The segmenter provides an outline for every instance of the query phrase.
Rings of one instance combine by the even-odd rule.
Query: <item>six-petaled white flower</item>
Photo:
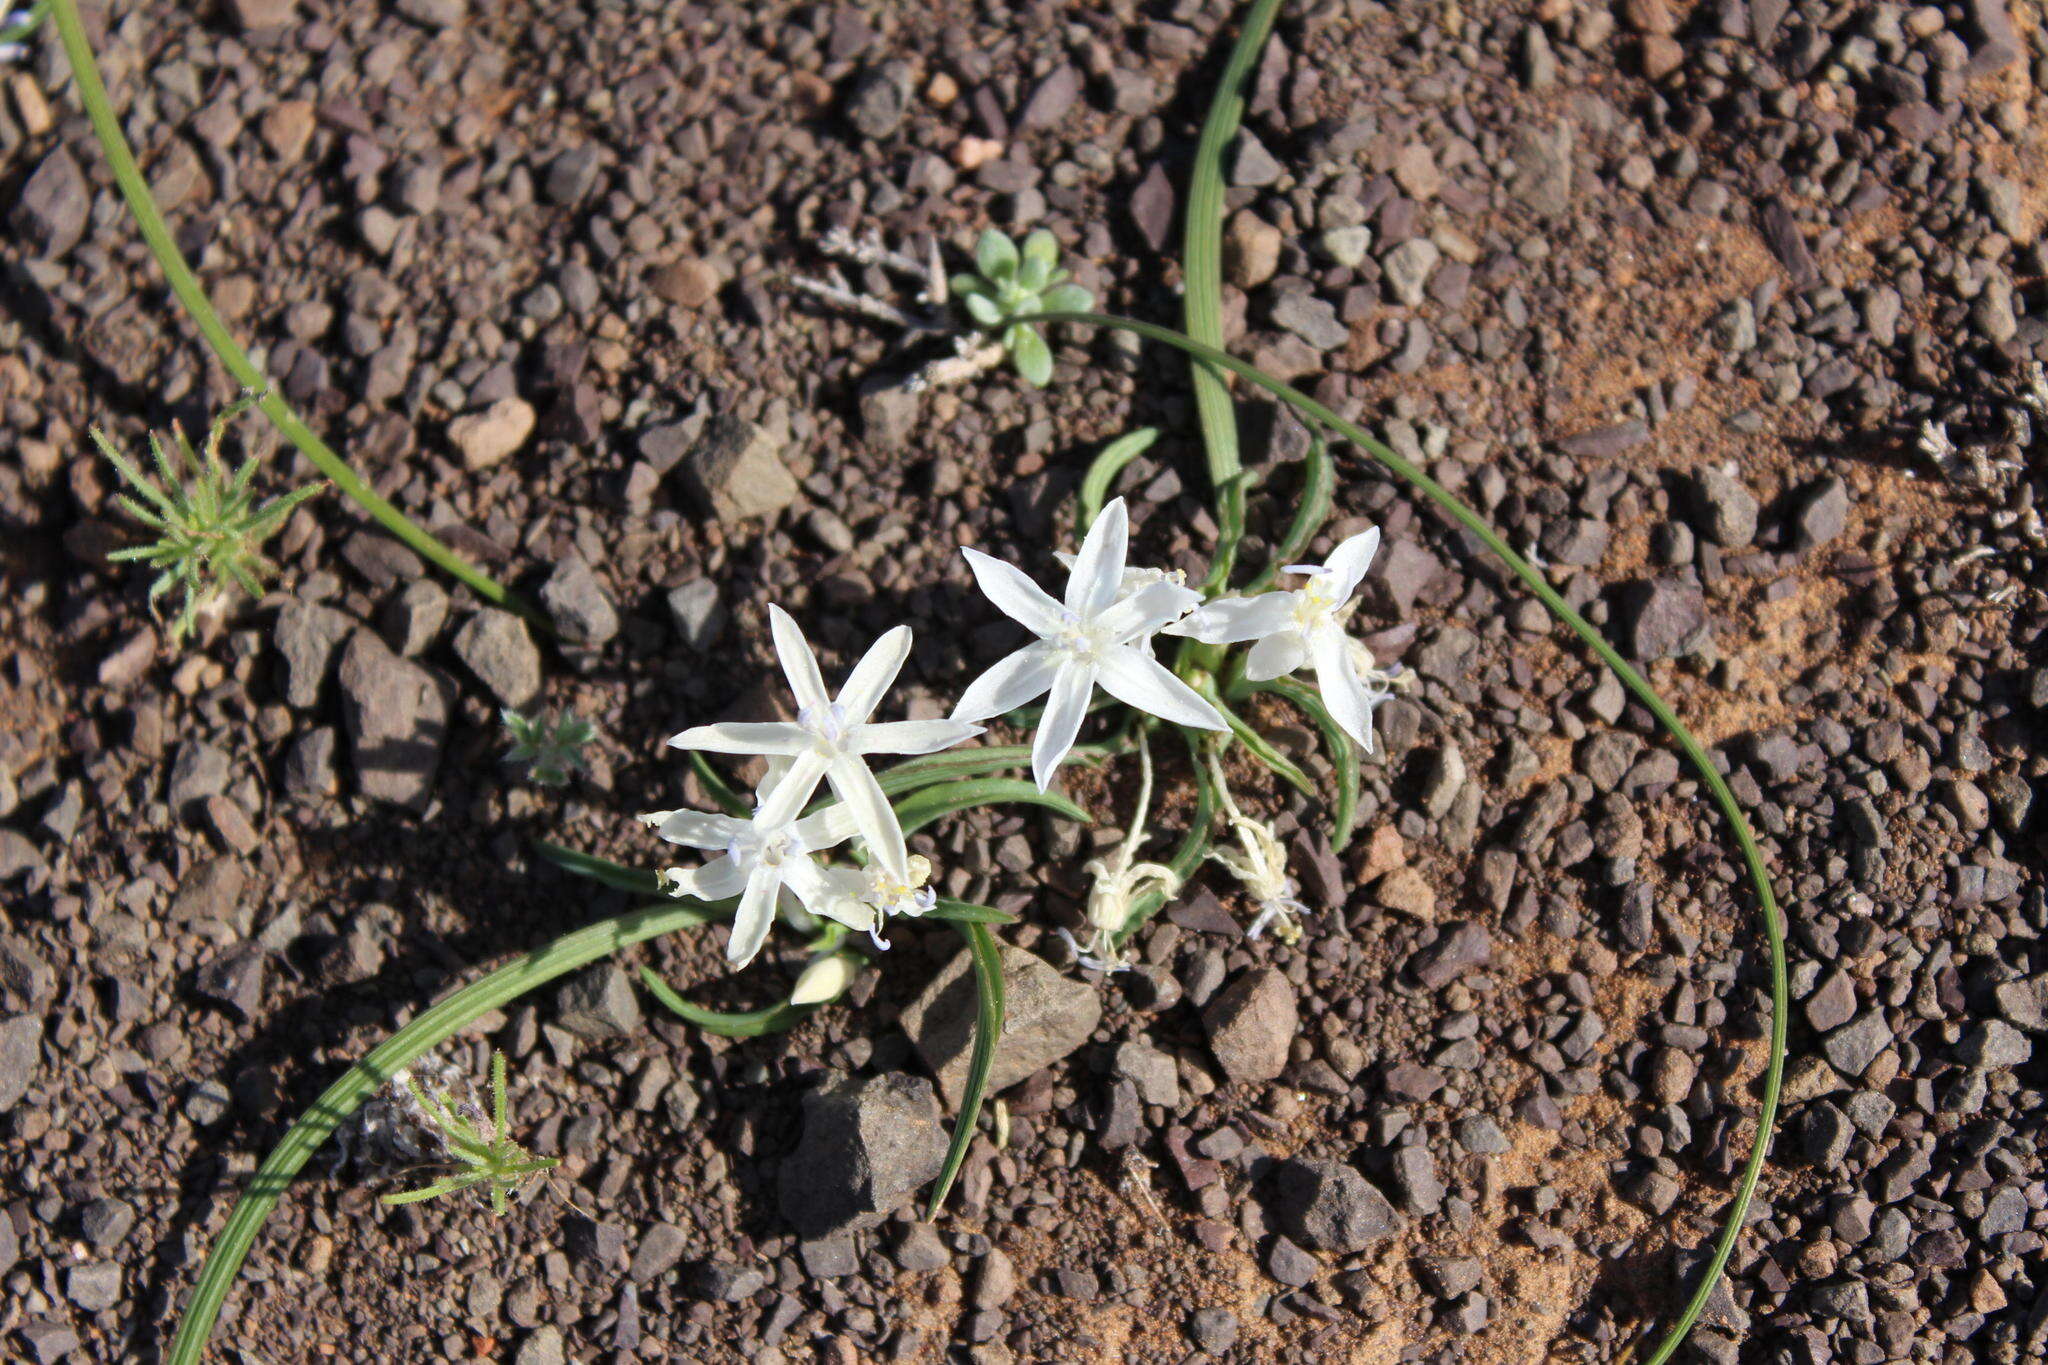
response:
[[[877,861],[864,868],[826,868],[826,915],[850,927],[867,932],[878,948],[887,949],[889,945],[880,932],[890,917],[898,915],[921,917],[937,906],[936,891],[927,884],[931,874],[930,861],[919,855],[909,856],[907,876],[894,873]]]
[[[641,816],[664,840],[687,847],[722,851],[723,856],[695,869],[671,868],[661,878],[672,894],[716,901],[740,896],[728,945],[728,961],[735,967],[744,966],[758,953],[773,923],[782,892],[787,890],[812,914],[831,916],[840,899],[813,855],[841,843],[855,832],[852,811],[842,803],[798,820],[781,812],[776,797],[786,788],[781,783],[763,792],[763,803],[750,819],[686,810],[655,812]]]
[[[1121,497],[1108,504],[1091,527],[1072,566],[1063,601],[1053,599],[1017,568],[971,548],[963,549],[980,588],[997,607],[1040,638],[997,663],[971,683],[953,710],[954,721],[979,722],[1050,693],[1033,745],[1033,775],[1040,790],[1045,790],[1074,744],[1096,685],[1134,708],[1177,724],[1220,731],[1228,727],[1217,710],[1151,656],[1149,638],[1184,615],[1201,600],[1195,591],[1163,579],[1123,596],[1128,542],[1128,515]]]
[[[1336,723],[1369,753],[1373,751],[1372,712],[1388,694],[1385,676],[1371,666],[1370,654],[1344,633],[1354,594],[1375,554],[1381,535],[1374,527],[1339,544],[1324,565],[1288,565],[1285,572],[1307,576],[1300,589],[1210,601],[1183,621],[1166,627],[1162,633],[1187,636],[1208,644],[1255,642],[1245,661],[1244,675],[1254,682],[1285,676],[1307,665],[1314,669],[1323,701]]]
[[[873,723],[869,720],[906,659],[911,643],[911,629],[901,625],[882,635],[855,666],[836,698],[828,695],[814,655],[796,622],[776,605],[768,609],[776,652],[799,708],[796,722],[731,722],[690,728],[668,740],[673,747],[729,754],[766,755],[786,762],[771,793],[762,793],[762,816],[770,825],[794,820],[823,780],[846,808],[872,855],[901,879],[908,877],[908,856],[898,818],[865,759],[874,754],[922,755],[946,749],[982,731],[960,719]]]

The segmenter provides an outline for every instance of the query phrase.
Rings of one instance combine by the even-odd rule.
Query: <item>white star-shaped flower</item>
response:
[[[907,658],[912,636],[908,626],[897,626],[878,639],[851,672],[837,697],[828,696],[816,659],[795,620],[772,604],[768,610],[776,652],[799,708],[796,722],[731,722],[690,728],[668,740],[673,747],[739,755],[765,755],[788,762],[771,792],[761,792],[761,816],[771,825],[794,820],[822,782],[827,781],[875,858],[901,879],[908,877],[909,863],[902,830],[888,799],[865,761],[874,754],[921,755],[943,750],[982,732],[980,727],[955,719],[871,723],[870,718]]]
[[[1096,685],[1132,707],[1177,724],[1222,731],[1228,726],[1217,710],[1150,656],[1149,638],[1199,603],[1199,593],[1163,579],[1123,596],[1128,543],[1128,515],[1121,497],[1105,506],[1088,533],[1071,568],[1063,602],[1052,598],[1017,568],[971,548],[962,549],[982,591],[1001,610],[1040,638],[996,663],[969,686],[951,713],[955,721],[980,721],[1008,712],[1045,693],[1050,695],[1033,744],[1033,775],[1040,790],[1045,790],[1073,746]]]
[[[1182,622],[1166,627],[1163,633],[1186,636],[1212,645],[1256,641],[1246,659],[1244,677],[1259,682],[1291,674],[1306,664],[1313,667],[1324,703],[1336,723],[1369,753],[1373,751],[1372,712],[1388,694],[1383,679],[1369,665],[1370,656],[1343,629],[1351,601],[1376,552],[1381,537],[1377,527],[1342,541],[1323,565],[1288,565],[1285,572],[1307,576],[1300,589],[1210,601]]]
[[[797,821],[773,808],[782,786],[776,785],[750,819],[688,810],[649,813],[640,817],[669,842],[698,849],[721,850],[724,855],[696,869],[670,868],[662,876],[673,895],[717,900],[740,896],[728,945],[728,960],[735,968],[744,966],[758,953],[772,925],[782,892],[787,889],[813,914],[832,916],[842,899],[813,855],[846,840],[854,831],[851,807],[841,804]]]

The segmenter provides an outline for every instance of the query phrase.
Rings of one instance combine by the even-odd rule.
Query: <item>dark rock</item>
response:
[[[1543,219],[1563,216],[1573,204],[1573,161],[1576,138],[1576,127],[1567,120],[1545,127],[1526,122],[1518,126],[1513,136],[1510,152],[1511,167],[1509,192],[1520,203]]]
[[[0,1114],[13,1109],[27,1092],[41,1066],[42,1020],[36,1015],[22,1014],[0,1021]]]
[[[918,1189],[938,1176],[948,1144],[931,1083],[899,1072],[864,1078],[837,1076],[804,1097],[802,1138],[781,1165],[780,1208],[802,1237],[817,1237],[840,1230],[873,1227],[907,1202]]]
[[[1275,1237],[1267,1253],[1266,1267],[1269,1275],[1281,1284],[1297,1287],[1310,1283],[1321,1268],[1315,1257],[1284,1235]]]
[[[1581,459],[1600,460],[1610,459],[1646,442],[1650,435],[1648,426],[1640,420],[1631,420],[1565,437],[1557,441],[1558,448],[1565,453]]]
[[[628,1279],[635,1284],[643,1284],[667,1275],[682,1260],[689,1239],[683,1230],[669,1223],[657,1222],[648,1227],[635,1247],[627,1274]]]
[[[1679,656],[1698,648],[1712,632],[1704,595],[1699,586],[1679,579],[1662,578],[1628,585],[1621,594],[1619,615],[1631,655],[1639,659],[1648,660]]]
[[[1807,289],[1820,282],[1820,273],[1792,214],[1782,201],[1773,198],[1763,206],[1759,218],[1759,226],[1767,246],[1786,271],[1794,289]]]
[[[559,206],[572,207],[580,203],[594,187],[601,168],[601,148],[595,144],[587,144],[562,151],[550,160],[542,178],[541,192],[548,201]]]
[[[1873,1008],[1849,1024],[1837,1029],[1822,1041],[1821,1048],[1829,1063],[1839,1072],[1850,1077],[1860,1076],[1892,1040],[1893,1036],[1881,1010]]]
[[[1129,198],[1129,210],[1133,222],[1152,251],[1157,252],[1165,246],[1174,219],[1175,199],[1171,182],[1163,165],[1155,162]]]
[[[1030,96],[1018,119],[1018,127],[1026,131],[1050,128],[1058,124],[1073,106],[1082,90],[1082,74],[1072,65],[1062,64],[1044,78]]]
[[[1402,1220],[1386,1197],[1353,1167],[1341,1162],[1295,1160],[1282,1164],[1273,1176],[1276,1194],[1274,1211],[1280,1227],[1310,1250],[1350,1255],[1400,1230]]]
[[[680,585],[667,592],[666,601],[679,635],[686,646],[694,651],[702,652],[715,646],[724,633],[728,618],[716,581],[700,577]]]
[[[1811,549],[1832,541],[1845,531],[1850,504],[1847,487],[1837,475],[1827,475],[1805,486],[1797,496],[1798,509],[1794,515],[1795,542],[1798,549]]]
[[[240,862],[230,857],[214,857],[198,863],[180,883],[169,907],[169,920],[179,924],[204,923],[230,926],[242,935],[251,929],[251,915],[241,904],[246,878]]]
[[[1758,527],[1759,501],[1740,480],[1725,471],[1710,466],[1700,471],[1694,479],[1694,498],[1699,517],[1699,528],[1708,540],[1725,548],[1738,548],[1749,545],[1754,539]]]
[[[265,974],[265,961],[263,951],[255,944],[244,943],[227,948],[198,969],[194,984],[201,995],[227,1006],[244,1020],[254,1019],[259,1014]]]
[[[510,612],[487,606],[473,614],[455,634],[454,647],[456,654],[501,705],[515,710],[524,707],[534,699],[541,687],[541,657],[524,620]]]
[[[1213,1356],[1222,1356],[1229,1352],[1237,1341],[1240,1325],[1236,1316],[1229,1309],[1215,1307],[1199,1309],[1189,1316],[1186,1326],[1187,1336],[1199,1349]]]
[[[1438,1175],[1435,1162],[1427,1148],[1419,1144],[1410,1144],[1397,1148],[1391,1160],[1391,1174],[1396,1200],[1402,1210],[1417,1216],[1432,1216],[1441,1208],[1446,1189]]]
[[[595,647],[605,644],[618,633],[620,622],[617,612],[586,561],[580,555],[572,553],[560,560],[540,590],[541,601],[562,640],[571,644]]]
[[[558,996],[558,1019],[562,1027],[581,1037],[597,1040],[635,1036],[640,1032],[643,1021],[635,990],[623,970],[616,965],[602,964],[586,969],[564,984]]]
[[[1439,990],[1472,968],[1486,965],[1491,960],[1492,940],[1484,926],[1470,921],[1460,921],[1447,927],[1437,940],[1416,952],[1410,962],[1410,969],[1417,980],[1429,990]]]
[[[1006,997],[1005,1021],[988,1083],[989,1093],[998,1093],[1073,1052],[1087,1041],[1101,1019],[1101,1004],[1097,991],[1022,949],[1007,946],[1000,950]],[[936,1078],[949,1108],[958,1107],[965,1088],[976,1009],[970,954],[962,949],[903,1011],[899,1022]]]
[[[321,604],[294,600],[279,610],[273,639],[285,663],[284,700],[292,707],[305,710],[317,704],[337,649],[355,624],[345,614]]]
[[[374,634],[359,629],[346,648],[340,670],[344,715],[359,786],[364,796],[423,811],[432,795],[432,782],[446,735],[451,699],[442,681],[423,667],[394,655]]]
[[[1300,1028],[1294,989],[1283,974],[1274,968],[1260,968],[1247,972],[1210,1003],[1202,1017],[1213,1053],[1229,1079],[1243,1084],[1275,1080],[1286,1068],[1292,1042]]]
[[[38,255],[52,260],[63,257],[80,241],[86,227],[93,191],[76,159],[64,146],[58,145],[44,158],[22,188],[13,213],[16,228],[35,248]]]
[[[901,125],[908,111],[913,93],[913,72],[907,63],[893,61],[865,72],[856,79],[845,102],[845,116],[856,131],[869,140],[882,140],[891,136]]]
[[[705,425],[703,434],[679,466],[679,474],[691,495],[727,525],[754,517],[768,517],[794,503],[800,491],[796,479],[782,461],[778,440],[767,428],[730,414],[713,417]]]

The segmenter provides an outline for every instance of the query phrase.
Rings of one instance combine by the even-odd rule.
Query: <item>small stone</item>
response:
[[[594,647],[604,645],[618,633],[620,622],[617,612],[582,555],[572,553],[558,562],[540,591],[541,604],[547,611],[561,639],[572,644]]]
[[[1303,290],[1291,290],[1280,294],[1269,311],[1272,322],[1317,349],[1324,351],[1338,350],[1348,344],[1351,332],[1339,319],[1332,303]]]
[[[66,1297],[76,1306],[87,1313],[97,1313],[113,1307],[121,1299],[123,1280],[121,1265],[109,1262],[97,1262],[73,1266],[66,1275]]]
[[[336,651],[355,624],[344,613],[320,604],[295,600],[280,608],[272,638],[285,663],[284,700],[292,707],[303,710],[317,705]]]
[[[179,924],[225,925],[245,935],[250,929],[250,914],[243,908],[242,899],[246,878],[241,862],[232,857],[215,857],[199,862],[180,882],[169,908],[170,921]]]
[[[541,193],[548,202],[565,207],[573,207],[581,202],[595,186],[601,170],[601,148],[595,144],[585,144],[563,150],[550,160],[541,178]]]
[[[940,1173],[948,1143],[931,1083],[899,1072],[863,1078],[837,1076],[804,1097],[802,1134],[795,1150],[781,1163],[780,1208],[801,1236],[818,1237],[844,1228],[858,1229],[876,1226]]]
[[[565,1365],[564,1341],[560,1329],[550,1324],[537,1328],[522,1342],[514,1358],[514,1365]]]
[[[1396,183],[1413,199],[1425,202],[1435,197],[1442,185],[1442,175],[1436,163],[1435,155],[1429,146],[1420,142],[1411,142],[1403,147],[1396,155],[1391,174]]]
[[[1267,1254],[1266,1268],[1269,1275],[1281,1284],[1297,1287],[1310,1283],[1321,1268],[1314,1256],[1284,1235],[1275,1238]]]
[[[202,996],[227,1006],[244,1021],[254,1019],[260,1012],[261,997],[265,978],[265,956],[257,945],[244,943],[228,948],[200,967],[194,978],[194,986]]]
[[[513,396],[499,399],[479,411],[458,416],[448,424],[448,436],[469,471],[476,472],[495,467],[523,446],[535,428],[537,417],[535,409],[522,399]]]
[[[1401,1209],[1415,1216],[1431,1216],[1441,1209],[1446,1190],[1437,1173],[1435,1162],[1427,1148],[1416,1142],[1397,1148],[1391,1160],[1391,1175],[1397,1201]]]
[[[396,11],[403,17],[424,27],[438,30],[457,26],[463,22],[467,13],[467,0],[397,0]]]
[[[1885,1021],[1881,1010],[1873,1008],[1852,1022],[1836,1030],[1823,1039],[1821,1049],[1829,1064],[1839,1073],[1853,1077],[1861,1075],[1892,1040],[1892,1033]]]
[[[1797,495],[1798,509],[1794,517],[1795,545],[1802,550],[1816,548],[1840,536],[1846,528],[1850,500],[1846,484],[1837,475],[1827,475],[1805,486]]]
[[[1165,246],[1174,216],[1175,200],[1172,184],[1163,165],[1155,162],[1130,196],[1129,211],[1133,222],[1152,251],[1157,252]]]
[[[265,31],[280,28],[292,22],[295,18],[296,0],[228,0],[226,10],[237,31],[244,33]]]
[[[687,1233],[674,1225],[657,1221],[647,1228],[634,1250],[627,1274],[628,1279],[635,1284],[644,1284],[667,1275],[682,1259],[688,1243]]]
[[[1446,1301],[1458,1299],[1480,1285],[1483,1277],[1483,1265],[1476,1257],[1424,1256],[1416,1262],[1420,1278],[1435,1296]]]
[[[1260,968],[1247,972],[1213,1000],[1202,1015],[1212,1052],[1231,1081],[1249,1084],[1274,1080],[1286,1069],[1291,1045],[1299,1030],[1299,1018],[1294,989],[1285,976],[1274,968]]]
[[[1484,926],[1470,921],[1460,921],[1447,927],[1437,940],[1416,952],[1410,962],[1410,969],[1421,984],[1431,990],[1441,989],[1470,969],[1487,964],[1491,960],[1492,940]]]
[[[1494,1119],[1486,1115],[1472,1115],[1459,1120],[1455,1129],[1456,1140],[1467,1151],[1476,1155],[1496,1155],[1510,1151],[1510,1144]]]
[[[679,473],[690,493],[724,523],[731,523],[755,517],[768,517],[795,502],[800,490],[797,481],[782,462],[777,440],[766,428],[732,415],[720,415],[707,421],[702,436],[680,463]]]
[[[1374,888],[1372,893],[1375,903],[1425,922],[1434,922],[1436,907],[1436,893],[1420,870],[1404,866],[1387,873]]]
[[[925,1273],[941,1269],[951,1264],[952,1256],[936,1229],[929,1223],[918,1222],[907,1226],[895,1250],[894,1259],[901,1270],[911,1273]]]
[[[1242,289],[1250,289],[1266,283],[1277,271],[1283,243],[1282,234],[1247,208],[1234,213],[1226,226],[1223,242],[1223,260],[1225,273],[1230,282]]]
[[[1033,92],[1018,118],[1018,127],[1028,131],[1054,127],[1061,121],[1076,102],[1082,90],[1082,74],[1072,65],[1062,64],[1046,76]]]
[[[1630,585],[1622,593],[1620,618],[1631,655],[1641,660],[1653,660],[1681,655],[1697,649],[1712,634],[1704,594],[1699,585],[1675,578],[1662,578]]]
[[[442,680],[422,666],[397,657],[370,631],[358,630],[345,649],[339,674],[345,721],[359,787],[365,796],[424,811],[431,795],[433,778],[447,731],[451,697]]]
[[[1000,951],[1006,999],[1004,1024],[988,1082],[989,1094],[998,1093],[1070,1054],[1085,1043],[1101,1019],[1101,1001],[1095,989],[1021,948],[1005,947]],[[970,954],[962,949],[902,1012],[899,1022],[936,1078],[949,1108],[957,1107],[964,1093],[972,1045],[975,1004]]]
[[[590,968],[574,977],[561,988],[558,998],[558,1020],[561,1026],[577,1036],[593,1040],[632,1037],[640,1032],[643,1020],[636,992],[623,970],[613,964]]]
[[[45,157],[22,187],[13,214],[16,227],[44,259],[58,260],[76,246],[84,233],[92,200],[92,191],[77,160],[60,144]]]
[[[680,585],[667,592],[666,601],[673,621],[684,644],[693,651],[702,652],[714,647],[723,634],[728,617],[715,580],[700,577]]]
[[[715,297],[724,284],[722,273],[712,263],[696,258],[684,258],[655,267],[647,272],[645,279],[648,289],[659,298],[678,306],[694,310],[702,308]]]
[[[1273,184],[1287,172],[1249,128],[1241,128],[1238,133],[1235,151],[1230,170],[1230,183],[1237,187],[1260,187]]]
[[[38,1015],[22,1014],[0,1021],[0,1113],[10,1110],[22,1100],[41,1066],[42,1020]]]
[[[1990,1019],[1976,1023],[1965,1036],[1958,1050],[1958,1057],[1968,1066],[1986,1069],[2007,1069],[2023,1065],[2032,1058],[2032,1042],[2017,1029],[2002,1020]]]
[[[502,706],[518,709],[532,701],[541,687],[541,658],[524,620],[507,611],[486,607],[473,614],[455,635],[454,646],[456,654]]]
[[[1189,1339],[1201,1350],[1213,1356],[1221,1357],[1231,1351],[1238,1338],[1240,1325],[1236,1316],[1227,1308],[1214,1307],[1200,1309],[1189,1316],[1186,1329]]]
[[[1511,195],[1526,208],[1544,218],[1561,217],[1573,207],[1573,161],[1576,138],[1575,126],[1568,121],[1561,121],[1546,128],[1528,124],[1520,125],[1513,136],[1510,151],[1512,170],[1509,186]]]
[[[1112,1075],[1132,1081],[1139,1098],[1146,1104],[1159,1105],[1170,1110],[1177,1109],[1182,1102],[1177,1063],[1172,1057],[1142,1041],[1132,1040],[1119,1045],[1113,1060]]]
[[[1424,237],[1412,237],[1387,252],[1383,262],[1389,292],[1398,303],[1411,307],[1421,307],[1427,296],[1427,286],[1441,259],[1440,249],[1429,239]]]
[[[1740,480],[1728,472],[1710,466],[1700,471],[1694,481],[1695,500],[1700,516],[1699,529],[1712,542],[1725,548],[1739,548],[1749,545],[1754,539],[1758,527],[1759,501]]]
[[[267,108],[257,121],[258,135],[264,144],[280,162],[290,166],[300,163],[317,124],[315,107],[310,100],[280,100]]]
[[[854,83],[845,104],[845,116],[856,131],[869,140],[882,140],[891,136],[902,123],[908,111],[913,93],[913,71],[907,63],[892,61],[862,74]]]
[[[1400,1230],[1402,1220],[1386,1197],[1352,1166],[1339,1162],[1293,1160],[1282,1164],[1274,1176],[1276,1190],[1275,1215],[1280,1227],[1308,1249],[1349,1256]]]
[[[26,1359],[37,1365],[57,1365],[78,1349],[81,1343],[77,1333],[62,1323],[51,1321],[33,1321],[20,1328],[17,1335],[27,1353]]]
[[[91,1201],[79,1212],[80,1230],[91,1245],[102,1252],[117,1249],[126,1239],[136,1223],[136,1212],[132,1206],[117,1198],[103,1197]]]

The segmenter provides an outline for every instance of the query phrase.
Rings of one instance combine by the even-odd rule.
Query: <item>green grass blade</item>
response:
[[[943,817],[975,806],[995,804],[1026,804],[1039,806],[1084,823],[1093,823],[1088,813],[1068,798],[1055,792],[1040,792],[1033,782],[1010,778],[986,778],[925,788],[897,802],[895,808],[904,833],[908,835]]]
[[[654,872],[631,868],[602,857],[577,851],[544,840],[536,840],[533,847],[544,858],[572,874],[588,878],[614,888],[638,894],[653,895],[664,894],[658,875]]]
[[[1158,429],[1147,427],[1130,433],[1110,443],[1091,462],[1079,489],[1076,534],[1083,537],[1093,523],[1107,497],[1114,480],[1130,463],[1154,444],[1159,434]]]
[[[793,1005],[785,1001],[756,1011],[741,1013],[722,1013],[693,1005],[682,997],[658,974],[643,965],[638,971],[642,984],[659,1002],[688,1023],[706,1032],[730,1038],[755,1037],[787,1031],[812,1013],[818,1007]]]
[[[1314,689],[1296,680],[1285,678],[1241,685],[1244,693],[1270,693],[1288,700],[1305,713],[1321,734],[1336,771],[1338,794],[1332,812],[1332,851],[1343,851],[1355,830],[1356,815],[1361,786],[1357,746],[1335,721]]]
[[[1332,513],[1335,486],[1334,465],[1328,453],[1328,443],[1320,429],[1312,429],[1310,450],[1304,461],[1304,480],[1296,513],[1282,542],[1275,548],[1265,569],[1244,591],[1249,595],[1269,589],[1284,565],[1300,562],[1303,553]]]
[[[1183,229],[1184,320],[1187,334],[1209,346],[1223,345],[1221,243],[1225,198],[1223,154],[1241,124],[1244,107],[1243,90],[1274,23],[1280,0],[1256,0],[1247,15],[1220,79],[1198,141],[1189,187]],[[1207,588],[1212,595],[1228,585],[1245,522],[1245,500],[1235,410],[1222,376],[1193,356],[1191,377],[1199,422],[1206,449],[1209,477],[1217,500],[1218,544]]]
[[[1183,883],[1192,878],[1210,849],[1215,818],[1221,806],[1208,765],[1201,758],[1206,733],[1183,727],[1177,727],[1187,747],[1196,788],[1196,807],[1188,819],[1181,844],[1166,864]],[[1113,936],[1116,946],[1122,948],[1144,923],[1158,913],[1168,903],[1170,896],[1154,890],[1136,898],[1124,926]]]
[[[1305,795],[1313,796],[1317,794],[1315,785],[1299,767],[1279,751],[1261,734],[1219,698],[1212,695],[1208,698],[1229,724],[1231,732],[1253,757],[1282,779]]]
[[[297,1121],[267,1157],[242,1194],[217,1238],[199,1275],[168,1356],[166,1365],[198,1365],[225,1299],[263,1223],[289,1184],[340,1123],[390,1082],[394,1076],[478,1018],[562,976],[638,943],[707,923],[718,917],[710,906],[696,902],[671,902],[608,919],[572,932],[497,969],[427,1009],[336,1080]]]
[[[1016,916],[992,907],[954,900],[941,899],[921,918],[945,920],[956,923],[975,923],[996,926],[1018,923]]]
[[[1767,1158],[1779,1105],[1787,1047],[1789,992],[1782,918],[1769,873],[1739,802],[1703,746],[1650,683],[1479,514],[1405,458],[1306,394],[1234,357],[1167,328],[1135,320],[1093,313],[1040,315],[1031,320],[1083,323],[1124,330],[1174,347],[1247,380],[1358,447],[1472,533],[1643,702],[1698,775],[1733,832],[1758,908],[1769,958],[1772,1002],[1769,1050],[1755,1138],[1706,1272],[1675,1326],[1661,1340],[1646,1365],[1664,1365],[1684,1341],[1726,1268]]]
[[[955,923],[969,946],[976,989],[977,1014],[974,1042],[962,1101],[944,1164],[927,1207],[926,1220],[936,1219],[960,1170],[976,1128],[1005,1015],[1004,986],[999,949],[989,926],[979,923]]]

